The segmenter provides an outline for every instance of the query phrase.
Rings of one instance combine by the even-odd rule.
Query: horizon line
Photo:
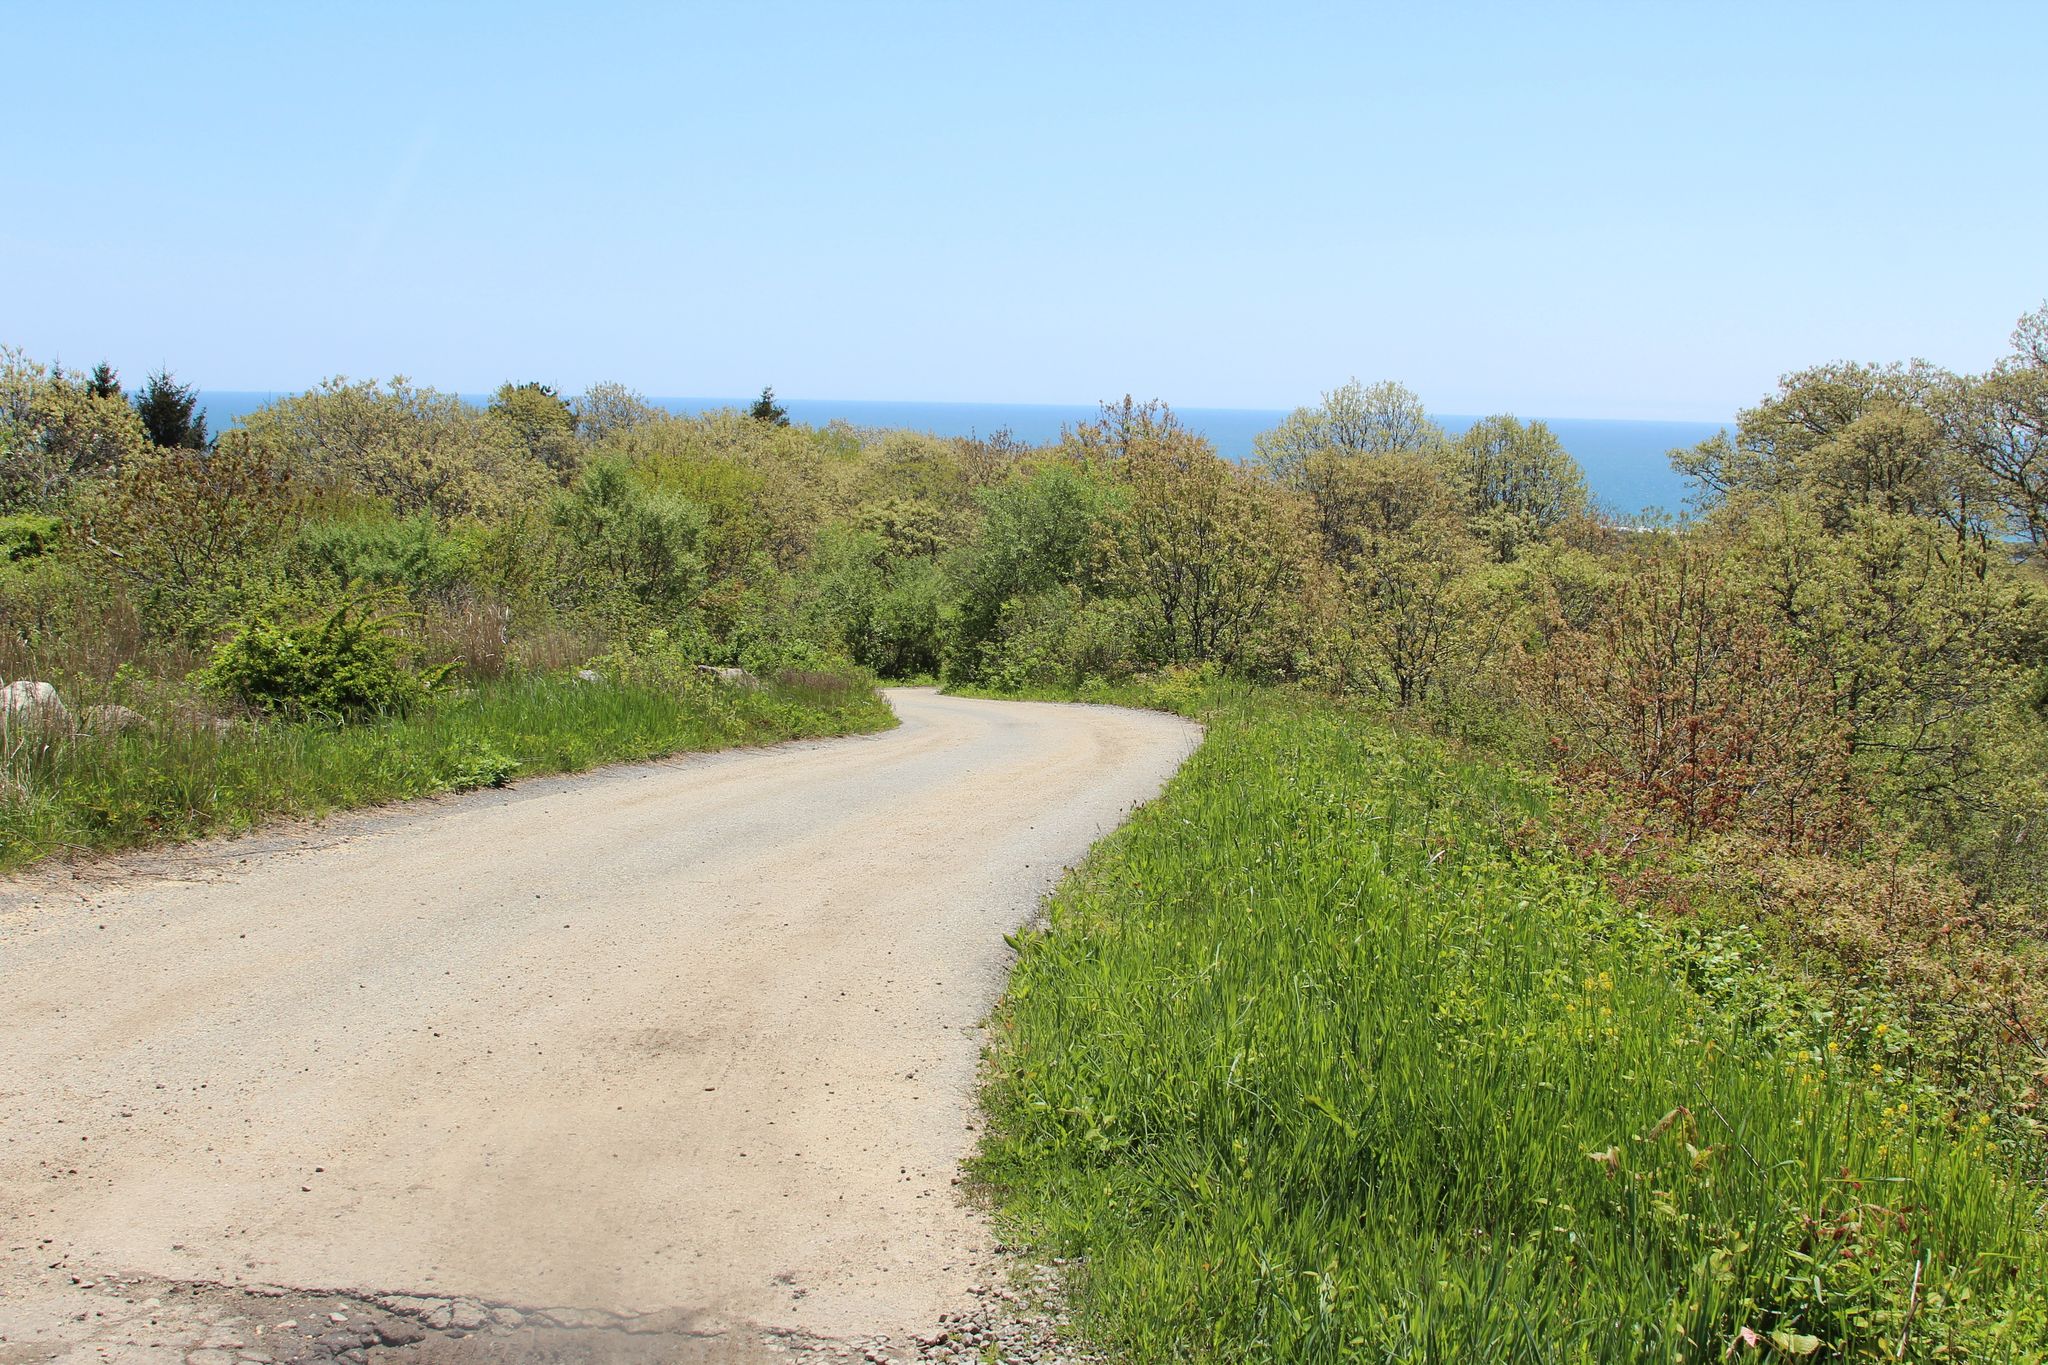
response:
[[[1094,410],[1113,400],[1070,402],[894,398],[810,397],[777,393],[777,402],[828,405],[866,404],[970,409],[977,408],[1041,409],[1051,412]],[[1735,417],[1624,417],[1537,412],[1503,407],[1486,412],[1458,412],[1425,408],[1430,419],[1480,420],[1492,416],[1520,416],[1529,411],[1528,420],[1652,424],[1677,424],[1726,427],[1734,425]],[[1270,407],[1179,404],[1154,398],[1178,413],[1219,413],[1276,415],[1283,418],[1309,405]],[[641,394],[651,404],[700,404],[710,407],[746,407],[759,396],[661,395]],[[261,397],[272,400],[299,396],[314,391],[317,385],[294,389],[194,388],[203,401],[206,395]],[[464,399],[490,399],[486,391],[436,390]]]

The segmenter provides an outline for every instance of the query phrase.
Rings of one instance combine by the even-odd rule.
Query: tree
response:
[[[1140,403],[1127,393],[1119,402],[1101,404],[1097,420],[1083,423],[1062,432],[1062,445],[1084,460],[1099,458],[1123,459],[1136,448],[1191,436],[1168,405],[1156,399]]]
[[[562,586],[587,604],[612,617],[621,629],[645,622],[673,627],[704,588],[704,565],[699,547],[704,525],[703,511],[679,496],[646,490],[621,460],[597,459],[586,467],[573,490],[557,499],[550,518],[562,537],[569,571]]]
[[[535,381],[516,385],[508,382],[498,387],[488,410],[512,431],[533,458],[547,466],[565,484],[574,479],[583,455],[576,441],[576,415],[569,403],[562,399],[552,387]]]
[[[884,677],[908,677],[935,671],[939,663],[939,618],[943,584],[938,568],[930,559],[897,555],[881,536],[864,529],[830,525],[821,531],[810,568],[807,615],[814,624],[813,634]]]
[[[1324,395],[1321,407],[1296,409],[1280,426],[1254,438],[1259,467],[1276,483],[1307,495],[1313,508],[1325,558],[1334,564],[1346,564],[1358,554],[1357,534],[1368,522],[1400,515],[1391,508],[1362,507],[1360,499],[1385,498],[1405,483],[1411,490],[1434,479],[1432,468],[1442,465],[1446,439],[1412,391],[1392,382],[1363,387],[1355,380]]]
[[[2011,337],[2012,352],[1987,375],[1965,382],[1950,419],[1950,429],[1960,451],[1986,483],[1990,497],[1996,501],[2009,534],[2023,537],[2038,553],[2048,542],[2048,304],[2022,318]]]
[[[1855,838],[1863,819],[1863,804],[1851,779],[1849,738],[1837,714],[1835,688],[1826,673],[1780,639],[1749,594],[1730,582],[1711,552],[1690,547],[1673,556],[1652,558],[1615,587],[1590,625],[1559,629],[1534,667],[1551,746],[1569,780],[1627,798],[1634,808],[1684,838],[1739,827],[1753,829],[1788,847],[1831,847]]]
[[[759,397],[749,410],[749,416],[756,421],[777,426],[788,426],[790,422],[786,408],[775,401],[773,387],[764,387]]]
[[[1542,421],[1525,425],[1509,414],[1485,418],[1463,433],[1452,448],[1454,482],[1465,500],[1474,535],[1503,562],[1514,559],[1522,546],[1544,538],[1564,521],[1587,511],[1588,497],[1582,471]]]
[[[1371,685],[1390,701],[1405,708],[1439,699],[1456,679],[1459,664],[1475,662],[1484,652],[1487,620],[1469,589],[1477,555],[1456,517],[1434,517],[1384,539],[1372,555],[1360,559],[1345,576],[1354,607],[1353,630]]]
[[[953,562],[957,611],[949,644],[947,673],[979,681],[987,678],[1005,615],[1015,601],[1054,591],[1072,589],[1077,601],[1084,604],[1097,590],[1095,563],[1115,496],[1104,481],[1075,464],[1056,463],[980,493],[983,516],[978,532]]]
[[[1921,361],[1906,365],[1829,364],[1782,376],[1776,394],[1739,414],[1735,436],[1722,433],[1692,449],[1672,453],[1673,465],[1698,486],[1697,501],[1707,507],[1745,496],[1806,498],[1832,532],[1848,526],[1858,511],[1941,518],[1955,528],[1983,533],[1994,509],[1983,479],[1958,450],[1955,415],[1968,387],[1954,376]]]
[[[1974,775],[1994,710],[2022,684],[2048,631],[2043,603],[1981,539],[1959,537],[1941,521],[1864,509],[1840,532],[1804,500],[1782,499],[1734,521],[1738,538],[1726,554],[1730,571],[1741,571],[1749,596],[1770,615],[1776,633],[1827,676],[1849,750],[1871,781],[1927,817]]]
[[[616,382],[601,382],[592,386],[570,403],[577,437],[590,444],[602,443],[615,434],[659,420],[669,415],[652,405],[637,391]]]
[[[1317,457],[1432,452],[1444,446],[1444,433],[1429,417],[1418,395],[1397,382],[1380,382],[1367,387],[1355,380],[1322,395],[1321,406],[1296,408],[1279,426],[1254,438],[1256,458],[1277,481],[1312,493]]]
[[[504,422],[452,395],[417,387],[400,376],[385,386],[334,378],[311,392],[279,401],[244,418],[241,427],[304,485],[385,499],[400,517],[425,512],[444,520],[463,517],[498,518],[541,502],[556,482],[553,474]]]
[[[904,498],[926,504],[931,510],[964,516],[974,509],[974,491],[961,442],[912,431],[862,433],[857,460],[848,471],[847,494],[857,502],[876,503]]]
[[[95,397],[85,385],[45,369],[14,348],[0,347],[0,513],[47,508],[61,502],[82,482],[115,471],[147,448],[147,439],[134,411],[121,399]]]
[[[1314,501],[1323,536],[1324,555],[1343,603],[1341,635],[1353,648],[1334,648],[1330,665],[1345,685],[1361,683],[1404,708],[1435,700],[1449,690],[1457,672],[1480,661],[1498,630],[1495,617],[1478,599],[1470,581],[1483,556],[1464,523],[1463,507],[1439,459],[1409,451],[1335,457],[1319,452],[1310,461],[1328,463]]]
[[[108,362],[102,361],[92,371],[85,385],[86,391],[94,398],[120,398],[124,396],[119,380],[118,374]]]
[[[1112,521],[1111,575],[1114,587],[1135,609],[1151,662],[1165,664],[1213,662],[1229,667],[1246,659],[1268,614],[1297,582],[1301,527],[1292,524],[1282,493],[1217,456],[1207,440],[1186,431],[1164,410],[1123,441],[1123,455],[1113,468],[1125,496]]]
[[[961,458],[963,475],[970,488],[983,489],[1001,485],[1024,457],[1032,452],[1034,447],[1016,438],[1007,425],[985,438],[974,435],[955,439]]]
[[[135,399],[135,408],[151,443],[159,448],[201,450],[209,444],[206,417],[197,409],[198,395],[193,387],[176,383],[167,371],[159,370],[151,375]]]
[[[85,506],[85,541],[111,575],[132,591],[144,621],[165,633],[194,639],[242,605],[241,593],[257,574],[260,552],[287,532],[293,494],[288,477],[271,456],[241,433],[231,433],[211,452],[185,447],[157,447],[126,462],[115,479]]]

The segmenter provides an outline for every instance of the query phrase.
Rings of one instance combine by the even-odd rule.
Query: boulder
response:
[[[31,680],[19,680],[9,684],[0,693],[0,728],[30,727],[40,729],[68,729],[70,724],[70,716],[55,687],[48,683]]]
[[[742,668],[725,666],[698,665],[697,669],[699,673],[730,685],[752,688],[761,686],[759,678]]]
[[[147,726],[148,720],[140,713],[120,704],[89,705],[80,709],[78,717],[80,729],[88,734],[101,735],[116,735]]]
[[[579,682],[587,684],[600,684],[604,681],[603,676],[593,669],[585,668],[577,671],[575,676]]]

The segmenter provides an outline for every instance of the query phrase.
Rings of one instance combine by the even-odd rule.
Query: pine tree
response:
[[[197,409],[197,391],[190,386],[178,384],[167,371],[158,371],[150,376],[144,388],[135,398],[136,410],[152,443],[166,449],[204,450],[209,445],[206,418]]]
[[[109,363],[103,360],[92,371],[85,386],[92,397],[101,399],[112,398],[118,399],[124,397],[118,374]]]
[[[749,415],[755,420],[778,426],[788,426],[790,421],[786,408],[775,401],[773,387],[764,387],[761,394],[749,411]]]

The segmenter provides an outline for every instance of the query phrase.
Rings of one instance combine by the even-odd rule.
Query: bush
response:
[[[34,511],[0,516],[0,563],[18,562],[40,556],[55,548],[61,534],[61,522],[55,518]]]
[[[430,517],[417,516],[406,518],[355,518],[309,522],[301,528],[290,549],[294,564],[313,574],[328,577],[342,586],[399,587],[418,593],[442,593],[459,586],[470,560],[464,544],[439,529]]]
[[[347,603],[319,621],[289,625],[270,618],[250,621],[218,649],[200,679],[206,687],[267,713],[296,717],[323,717],[346,721],[407,711],[447,674],[446,667],[420,675],[407,666],[405,642],[395,634],[393,617],[373,615],[364,602]]]
[[[598,460],[587,466],[575,488],[557,499],[550,514],[564,554],[562,567],[565,604],[584,608],[627,628],[649,622],[673,623],[685,615],[705,586],[705,567],[700,547],[705,525],[704,511],[677,495],[647,490],[622,461]]]

